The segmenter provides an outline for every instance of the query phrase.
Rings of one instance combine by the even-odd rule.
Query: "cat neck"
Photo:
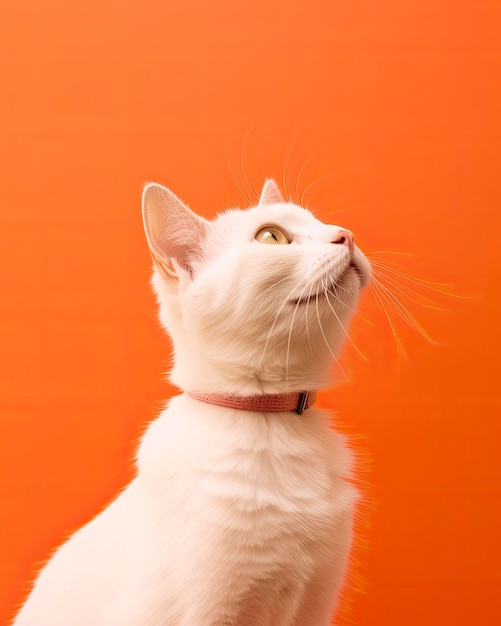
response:
[[[210,394],[223,394],[239,397],[299,393],[321,389],[332,386],[332,368],[327,365],[312,360],[301,367],[289,368],[276,368],[254,370],[246,363],[241,363],[236,360],[230,364],[212,359],[208,363],[200,353],[196,358],[190,358],[177,350],[176,361],[170,375],[171,381],[183,391]]]

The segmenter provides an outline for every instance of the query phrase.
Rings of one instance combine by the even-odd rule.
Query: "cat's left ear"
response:
[[[207,234],[209,222],[195,214],[172,192],[162,185],[155,183],[149,183],[144,188],[142,198],[142,206],[143,220],[147,241],[154,261],[160,271],[168,278],[176,277],[176,268],[181,268],[192,276],[197,263],[202,259],[202,244]]]
[[[259,204],[264,205],[283,203],[284,201],[281,194],[277,184],[273,179],[267,179],[264,184],[260,197]]]

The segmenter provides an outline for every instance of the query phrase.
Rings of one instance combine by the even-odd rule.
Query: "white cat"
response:
[[[352,523],[357,494],[350,481],[353,460],[342,436],[330,429],[326,413],[311,406],[316,390],[329,384],[332,361],[339,352],[361,290],[370,278],[370,264],[353,242],[352,232],[319,222],[308,210],[284,201],[274,181],[266,181],[257,207],[225,212],[210,222],[194,214],[170,191],[159,184],[147,184],[143,194],[143,213],[147,239],[155,264],[153,283],[159,299],[161,321],[172,337],[176,356],[171,380],[183,390],[151,424],[141,442],[137,457],[137,476],[109,506],[59,548],[41,572],[28,599],[15,620],[15,626],[328,626],[347,564],[352,536]]]

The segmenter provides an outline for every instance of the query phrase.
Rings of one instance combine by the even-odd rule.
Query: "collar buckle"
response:
[[[297,414],[300,415],[308,408],[308,405],[310,394],[309,390],[304,392],[300,392],[298,404],[296,410]]]

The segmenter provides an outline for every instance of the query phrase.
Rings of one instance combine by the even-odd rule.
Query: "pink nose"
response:
[[[347,246],[352,253],[354,246],[354,236],[352,232],[348,230],[344,229],[339,229],[334,238],[332,243]]]

